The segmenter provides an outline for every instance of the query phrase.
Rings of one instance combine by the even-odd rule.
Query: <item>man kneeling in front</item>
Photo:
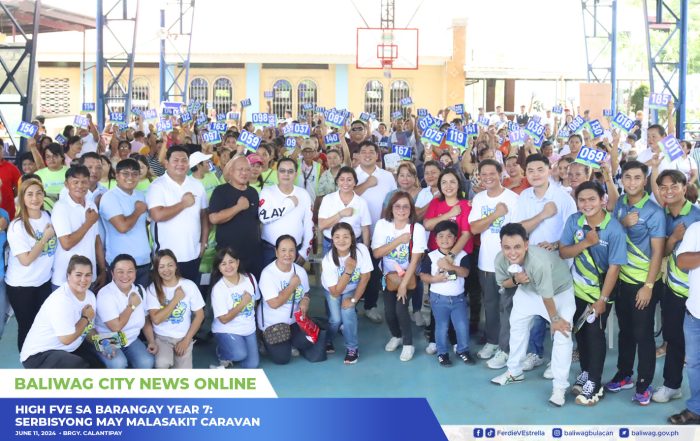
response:
[[[504,288],[518,287],[513,299],[513,306],[510,318],[510,354],[506,372],[492,379],[491,382],[500,385],[505,385],[523,381],[524,377],[521,363],[526,354],[532,318],[538,315],[549,321],[553,339],[551,368],[553,373],[553,391],[549,401],[556,406],[562,406],[565,402],[565,393],[569,385],[568,380],[571,361],[573,344],[571,336],[572,320],[576,308],[572,278],[567,263],[559,257],[557,253],[548,251],[542,248],[528,247],[528,235],[524,227],[518,223],[511,223],[504,226],[500,232],[502,251],[495,257],[495,268],[497,284]]]

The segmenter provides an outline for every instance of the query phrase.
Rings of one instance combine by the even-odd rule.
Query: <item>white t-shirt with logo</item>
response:
[[[185,296],[178,304],[167,319],[159,324],[153,324],[155,334],[166,337],[182,339],[187,333],[191,324],[192,313],[203,308],[205,304],[201,294],[197,286],[191,281],[187,279],[181,278],[176,287],[164,287],[165,301],[165,306],[167,306],[173,298],[176,290],[178,286],[183,289]],[[152,283],[147,290],[146,301],[146,307],[147,311],[160,309],[164,307],[159,303],[155,288]]]
[[[518,195],[509,189],[505,189],[499,196],[493,197],[489,197],[486,190],[477,193],[472,201],[472,208],[468,218],[470,224],[479,220],[487,217],[494,212],[497,204],[502,203],[508,207],[508,213],[500,217],[481,233],[481,245],[478,258],[478,268],[483,271],[488,272],[495,272],[495,256],[501,251],[500,236],[500,231],[503,226],[511,222],[514,210],[517,204],[518,199]]]
[[[700,268],[694,268],[689,271],[689,294],[686,303],[687,310],[696,318],[700,318]],[[677,257],[684,253],[695,252],[700,252],[700,222],[695,222],[688,228],[680,245],[675,252]]]
[[[52,284],[57,286],[62,284],[66,281],[68,264],[72,256],[77,254],[87,257],[92,262],[92,280],[95,281],[97,276],[96,263],[96,239],[99,234],[99,219],[93,224],[85,234],[82,239],[69,250],[64,250],[59,239],[54,261],[52,279]],[[93,202],[86,201],[84,206],[75,202],[70,196],[57,201],[52,212],[52,222],[57,238],[67,236],[78,230],[86,221],[86,211],[91,209],[97,212],[97,208]]]
[[[118,318],[127,307],[130,295],[133,292],[141,298],[141,302],[132,312],[127,322],[121,330],[124,333],[127,340],[127,346],[134,342],[138,337],[145,324],[145,318],[148,313],[144,307],[143,298],[136,285],[133,284],[128,294],[124,294],[117,286],[113,280],[98,292],[95,324],[98,333],[103,334],[108,334],[112,332],[105,323]],[[141,288],[143,295],[147,295],[145,289]]]
[[[299,254],[302,258],[307,259],[313,238],[313,215],[311,199],[308,193],[303,188],[294,186],[291,195],[284,194],[277,185],[264,187],[260,193],[259,200],[258,214],[262,227],[261,235],[262,239],[270,244],[275,245],[278,238],[288,233],[294,237],[298,245],[302,245]],[[295,206],[289,196],[295,196],[299,203]]]
[[[260,298],[259,291],[252,275],[240,274],[238,284],[234,285],[223,278],[216,283],[212,289],[211,294],[211,300],[214,317],[212,325],[212,332],[217,333],[235,334],[241,336],[247,336],[255,332],[256,327],[255,320],[255,301]],[[217,318],[226,314],[233,308],[237,307],[241,302],[244,292],[250,294],[252,300],[230,321],[224,324]]]
[[[345,205],[342,201],[338,190],[323,197],[318,214],[319,219],[326,219],[331,217],[342,210],[348,207],[353,207],[353,215],[341,218],[338,222],[345,222],[351,225],[358,241],[362,236],[362,226],[371,226],[372,220],[367,202],[357,194],[353,194],[353,197],[349,204]],[[330,239],[332,227],[322,231],[325,238]]]
[[[445,296],[456,296],[465,293],[465,283],[464,278],[454,275],[453,280],[448,280],[444,282],[434,283],[430,284],[430,291]],[[421,273],[428,273],[433,276],[437,276],[440,271],[438,265],[438,261],[445,256],[438,248],[424,256],[421,269]],[[465,268],[469,268],[469,258],[466,252],[462,250],[453,258],[453,264]]]
[[[20,354],[20,361],[24,362],[33,355],[51,350],[60,350],[68,352],[72,352],[77,349],[94,326],[94,321],[87,326],[82,334],[71,343],[66,345],[59,340],[59,336],[69,336],[76,332],[75,326],[82,315],[83,307],[89,304],[96,310],[96,301],[95,296],[91,291],[87,291],[83,300],[78,300],[66,283],[52,293],[46,300],[41,307],[26,338]]]
[[[396,238],[405,233],[409,233],[411,224],[407,223],[402,229],[397,230],[393,222],[390,222],[384,219],[380,219],[376,224],[372,238],[372,249],[374,250],[391,242]],[[400,245],[387,255],[382,258],[382,266],[384,274],[397,270],[397,265],[403,270],[407,269],[410,263],[409,248],[409,243]],[[413,254],[422,253],[427,249],[426,233],[424,227],[419,223],[414,224],[412,251]]]
[[[30,236],[27,232],[22,221],[18,219],[13,220],[8,227],[7,239],[10,249],[10,256],[8,260],[8,266],[5,277],[5,282],[9,285],[15,287],[37,287],[47,282],[51,277],[54,259],[58,241],[55,236],[45,244],[39,256],[30,265],[24,266],[16,256],[30,251],[43,234],[45,226],[51,222],[48,214],[42,211],[39,219],[30,219],[29,223],[37,238]]]
[[[337,267],[333,261],[332,248],[322,260],[322,269],[321,282],[323,287],[327,290],[338,284],[340,278],[345,271],[345,262],[351,256],[338,257],[339,264]],[[357,263],[349,282],[344,290],[342,294],[352,292],[357,288],[362,274],[369,273],[374,269],[368,248],[363,244],[357,244],[356,255],[356,261]]]
[[[366,190],[361,196],[367,203],[373,225],[381,218],[384,199],[389,192],[397,189],[396,181],[391,173],[378,167],[376,167],[372,174],[377,180],[377,185]],[[358,185],[362,184],[371,176],[365,172],[359,165],[355,170],[358,178]],[[369,228],[373,231],[372,227]]]
[[[299,309],[299,304],[304,294],[309,292],[310,288],[307,274],[305,270],[298,265],[294,264],[292,269],[288,272],[281,271],[277,266],[275,261],[274,261],[264,268],[261,274],[259,287],[262,300],[261,304],[262,310],[257,315],[258,324],[260,329],[264,331],[268,327],[275,324],[281,323],[294,324],[295,320],[293,313]],[[286,303],[275,309],[268,304],[268,300],[272,299],[278,296],[280,292],[286,288],[295,273],[301,281],[301,283],[290,297]]]

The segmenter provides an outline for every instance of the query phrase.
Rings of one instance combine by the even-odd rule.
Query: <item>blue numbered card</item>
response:
[[[552,113],[556,114],[560,114],[559,115],[563,113],[563,106],[559,105],[557,105],[552,108]]]
[[[184,112],[180,115],[181,124],[182,123],[187,123],[192,121],[192,114],[188,111]]]
[[[221,142],[221,136],[219,132],[217,131],[207,131],[202,134],[202,139],[204,143],[214,144],[217,143]]]
[[[274,97],[274,92],[272,91],[264,91],[264,98],[267,99],[273,99]]]
[[[659,146],[666,155],[669,161],[672,162],[680,157],[682,157],[683,153],[681,146],[678,140],[674,136],[670,135],[657,142]]]
[[[671,95],[667,94],[659,93],[652,93],[649,97],[649,108],[654,109],[666,109],[671,99]]]
[[[201,108],[202,107],[200,102],[196,100],[191,102],[190,102],[187,107],[190,112],[193,113],[197,113]]]
[[[612,121],[612,125],[617,128],[628,133],[631,131],[634,126],[634,121],[621,112],[618,112],[614,119]]]
[[[130,111],[131,113],[132,114],[138,116],[142,115],[143,113],[140,109],[136,107],[132,107]]]
[[[479,116],[477,120],[477,123],[482,126],[488,126],[489,124],[489,118],[485,116],[481,115],[483,116]]]
[[[172,116],[177,114],[176,109],[171,107],[164,107],[162,110],[161,115],[168,116]]]
[[[560,139],[568,139],[571,134],[569,129],[566,127],[562,127],[558,132],[557,137]]]
[[[575,160],[575,162],[583,164],[595,169],[599,169],[602,163],[606,158],[607,154],[605,151],[599,150],[585,146],[582,146]]]
[[[424,144],[440,145],[445,135],[445,133],[438,130],[430,126],[422,135],[421,140]]]
[[[207,116],[203,113],[199,113],[199,114],[196,121],[196,125],[199,127],[200,127],[207,124],[208,120]]]
[[[222,113],[220,113],[216,115],[216,120],[219,121],[225,121],[226,119],[226,114]]]
[[[125,121],[125,117],[124,113],[120,112],[112,112],[109,114],[109,118],[111,122],[123,122]]]
[[[569,125],[569,129],[571,133],[579,133],[585,128],[586,122],[580,115],[577,115]]]
[[[302,105],[302,109],[305,111],[310,111],[314,109],[314,105],[311,103],[306,103]]]
[[[285,147],[289,150],[294,150],[296,146],[297,142],[297,139],[293,137],[287,137],[285,140]]]
[[[455,114],[462,115],[464,114],[464,105],[462,104],[456,104],[454,107]]]
[[[423,108],[419,108],[418,110],[417,108],[417,113],[418,117],[424,117],[428,115],[429,113],[427,109]]]
[[[398,154],[402,160],[408,160],[410,161],[412,157],[412,151],[410,146],[400,145],[393,145],[392,148],[392,152]]]
[[[598,120],[594,120],[589,122],[589,126],[591,130],[591,133],[594,139],[599,137],[603,135],[604,133],[604,129],[601,124]]]
[[[421,131],[425,131],[428,128],[433,125],[435,120],[429,115],[424,116],[426,117],[419,118],[418,123],[419,127]]]
[[[144,112],[143,113],[143,118],[146,120],[157,120],[158,118],[158,111],[155,109],[149,109]]]
[[[240,113],[236,112],[228,112],[226,115],[226,119],[232,121],[238,121],[240,117]]]
[[[246,98],[240,102],[241,107],[243,108],[251,106],[251,100],[250,98]]]
[[[468,123],[470,124],[466,124],[465,129],[466,133],[469,138],[476,138],[478,135],[479,128],[478,124],[474,123]]]
[[[519,131],[520,129],[520,127],[516,120],[509,120],[508,123],[508,130],[512,132],[513,131]]]
[[[405,97],[400,100],[400,105],[403,107],[408,107],[412,105],[413,103],[412,98],[410,97]]]
[[[324,113],[326,110],[326,108],[321,106],[316,106],[315,111],[315,112],[320,113]]]
[[[275,127],[277,124],[277,118],[276,114],[272,113],[270,113],[268,118],[269,124],[271,127]]]
[[[338,133],[330,133],[324,137],[324,142],[326,146],[331,146],[340,144],[340,137]]]
[[[269,124],[269,114],[267,113],[252,113],[251,115],[251,119],[254,125],[257,126],[265,126]]]
[[[95,112],[96,108],[96,104],[93,102],[84,102],[86,103],[82,103],[81,111],[84,113],[93,112]]]
[[[518,130],[516,131],[511,131],[509,135],[509,140],[511,145],[516,146],[520,146],[524,144],[525,138],[525,134],[522,130]]]
[[[541,116],[537,115],[533,115],[529,120],[530,122],[530,120],[534,121],[538,123],[541,121]]]
[[[545,130],[544,126],[537,121],[536,122],[534,118],[530,118],[525,128],[525,133],[534,139],[543,136]]]
[[[359,115],[359,119],[366,122],[369,122],[371,118],[371,116],[369,113],[363,112]]]
[[[603,109],[603,116],[606,117],[610,117],[614,114],[613,113],[612,109]]]
[[[328,111],[326,121],[329,126],[333,127],[338,129],[344,125],[345,121],[345,116],[334,110]]]
[[[74,126],[85,129],[89,127],[89,120],[85,117],[80,115],[76,115],[74,119]]]
[[[213,124],[213,130],[214,130],[220,133],[224,133],[227,131],[228,127],[225,121],[218,121],[214,123]]]
[[[285,137],[292,136],[292,134],[293,128],[291,124],[288,124],[284,126],[282,130],[283,132],[283,136]]]
[[[156,126],[157,132],[160,134],[167,133],[171,131],[172,131],[173,127],[172,125],[172,121],[168,120],[162,120],[158,122],[157,121]]]
[[[397,120],[403,118],[403,114],[402,111],[394,111],[393,113],[392,111],[391,118],[393,120]]]
[[[237,144],[244,145],[247,151],[256,152],[262,140],[256,135],[245,130],[242,130],[240,134],[238,139]]]
[[[27,122],[21,121],[16,132],[18,136],[26,138],[31,138],[35,136],[38,131],[38,126],[32,124]],[[80,117],[85,119],[87,122],[87,119],[83,117]]]
[[[310,135],[310,126],[307,124],[300,124],[296,123],[291,125],[292,129],[291,136],[304,138],[308,138]]]
[[[459,149],[461,153],[466,149],[467,145],[468,137],[466,133],[462,131],[455,129],[448,129],[446,135],[446,144]]]
[[[542,146],[544,139],[544,135],[540,135],[542,136],[534,137],[533,140],[533,145],[538,149],[540,149]]]
[[[61,134],[57,134],[54,140],[57,143],[63,145],[67,143],[67,139]]]

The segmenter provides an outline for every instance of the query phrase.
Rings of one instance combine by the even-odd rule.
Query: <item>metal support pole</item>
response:
[[[166,36],[161,34],[160,37],[160,48],[159,71],[159,82],[160,80],[159,93],[160,101],[163,102],[168,100],[166,84],[166,71],[167,67],[165,59],[165,54],[166,48],[165,42]],[[166,32],[165,27],[165,9],[160,9],[160,33]]]
[[[681,0],[680,35],[679,73],[678,96],[679,100],[677,104],[676,123],[678,138],[684,139],[686,130],[686,108],[687,96],[686,92],[687,80],[688,48],[688,21],[689,13],[688,0]]]
[[[616,69],[617,47],[617,6],[618,0],[613,0],[612,5],[612,21],[611,44],[611,110],[614,116],[617,112],[617,76]]]
[[[104,75],[105,63],[103,50],[104,34],[104,25],[103,0],[97,0],[96,27],[97,45],[96,49],[97,53],[96,68],[96,116],[98,128],[100,132],[104,129],[105,121],[105,100],[104,94],[105,90],[104,85]]]

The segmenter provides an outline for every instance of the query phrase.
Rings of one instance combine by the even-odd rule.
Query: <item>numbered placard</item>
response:
[[[405,97],[400,100],[400,105],[403,107],[408,107],[414,104],[411,97]]]
[[[464,104],[458,104],[454,105],[454,110],[457,115],[464,115]]]
[[[580,133],[584,129],[586,125],[586,121],[579,115],[577,115],[569,125],[569,129],[571,133]]]
[[[670,162],[672,162],[677,159],[683,155],[682,147],[677,139],[671,135],[669,135],[658,142],[659,146],[667,157]]]
[[[466,149],[467,145],[468,137],[466,133],[462,131],[455,129],[448,129],[446,133],[446,138],[445,140],[446,144],[459,149],[461,153]]]
[[[188,111],[184,111],[180,116],[180,120],[182,124],[185,124],[191,122],[193,117],[192,118],[192,114]]]
[[[623,113],[619,111],[612,121],[612,125],[617,128],[625,132],[629,133],[633,129],[634,125],[634,121]]]
[[[371,118],[371,116],[370,114],[366,112],[362,112],[359,116],[359,119],[365,122],[369,122]]]
[[[568,139],[571,134],[570,130],[566,127],[562,127],[558,132],[557,137],[560,139]]]
[[[207,124],[208,123],[208,119],[206,115],[203,113],[199,113],[199,114],[196,121],[196,125],[199,127],[201,127]]]
[[[428,109],[423,108],[419,108],[418,110],[417,108],[417,113],[418,117],[424,117],[428,115],[429,114]]]
[[[541,119],[541,116],[537,115],[533,115],[529,120],[529,121],[533,121],[539,123],[540,123]]]
[[[329,126],[333,127],[338,129],[344,125],[345,121],[345,117],[341,113],[334,110],[330,110],[326,116],[326,121]]]
[[[519,131],[520,129],[520,127],[516,120],[509,120],[507,124],[508,124],[508,131],[510,132],[515,131]]]
[[[563,106],[559,105],[555,105],[557,106],[553,106],[552,111],[552,113],[560,115],[563,113]]]
[[[474,123],[470,123],[465,125],[465,131],[466,133],[468,138],[476,138],[478,135],[479,128],[478,124]]]
[[[202,107],[200,102],[195,100],[195,101],[190,102],[187,107],[190,112],[194,114],[195,113],[199,112],[199,111],[201,108]]]
[[[216,120],[219,121],[224,121],[228,118],[226,118],[226,114],[222,113],[218,113],[216,116]]]
[[[122,112],[112,112],[109,114],[109,118],[111,122],[125,122],[125,114]]]
[[[516,146],[520,146],[524,145],[525,138],[525,134],[524,131],[518,130],[516,131],[511,131],[509,135],[509,140],[511,145]]]
[[[269,114],[267,113],[252,113],[251,115],[251,119],[254,125],[258,127],[263,127],[268,125],[269,123]]]
[[[612,109],[603,109],[603,116],[606,117],[612,117],[613,113]]]
[[[438,130],[432,127],[426,129],[421,138],[421,140],[425,145],[425,143],[435,145],[440,145],[445,137],[445,133]]]
[[[217,131],[207,131],[202,134],[202,139],[204,143],[213,144],[215,144],[221,142],[221,134]]]
[[[588,124],[591,130],[591,134],[594,139],[600,137],[604,134],[604,129],[602,125],[599,120],[593,120],[588,123]]]
[[[273,99],[274,97],[274,92],[272,91],[264,91],[264,98],[267,99]]]
[[[151,121],[158,120],[158,113],[157,109],[149,109],[143,112],[143,116],[144,120]]]
[[[93,102],[84,102],[86,103],[82,103],[81,110],[82,113],[96,112],[96,104]]]
[[[477,120],[478,125],[483,126],[485,126],[484,127],[489,125],[489,118],[484,115],[480,116],[479,116]]]
[[[238,121],[240,118],[240,113],[236,112],[228,112],[226,115],[226,119],[229,121]]]
[[[162,120],[156,123],[156,129],[159,134],[162,134],[167,133],[172,131],[173,129],[172,121],[168,119],[169,120]]]
[[[215,131],[220,133],[224,133],[227,131],[228,127],[225,121],[217,121],[209,124],[209,130],[211,131]]]
[[[392,152],[398,154],[402,160],[411,160],[412,156],[412,150],[410,146],[400,145],[393,145],[392,148]]]
[[[33,124],[26,122],[22,121],[19,125],[17,131],[16,129],[16,134],[21,137],[27,138],[31,138],[35,136],[38,131],[39,127]],[[85,118],[86,122],[88,120]]]
[[[543,135],[536,137],[532,138],[533,140],[533,144],[538,150],[541,149],[542,145],[544,141],[544,135]]]
[[[419,118],[418,123],[420,130],[423,132],[434,124],[435,120],[429,115],[424,116],[426,117]]]
[[[178,114],[177,109],[170,107],[166,107],[162,109],[161,115],[164,116],[174,116]]]
[[[324,142],[327,147],[328,147],[341,144],[340,143],[340,135],[337,133],[330,133],[324,137]]]
[[[291,125],[291,131],[290,136],[296,137],[307,138],[310,136],[310,126],[307,124],[302,124],[296,123]]]
[[[89,121],[87,117],[80,115],[76,115],[74,119],[73,125],[79,128],[86,129],[89,127]]]
[[[595,169],[599,169],[601,165],[607,156],[607,152],[584,146],[582,146],[575,160],[575,162],[583,164]]]
[[[529,119],[527,124],[525,128],[525,133],[534,139],[543,136],[545,130],[544,126],[537,121],[533,118]]]
[[[666,109],[671,99],[671,95],[667,94],[659,93],[652,93],[649,97],[649,108],[654,109]]]
[[[396,120],[403,118],[403,114],[402,111],[393,111],[391,115],[391,119],[395,121]]]
[[[55,138],[54,139],[55,142],[59,144],[64,145],[67,143],[67,139],[61,134],[57,134]]]
[[[316,106],[315,111],[315,112],[320,113],[324,113],[326,110],[326,108],[322,106]]]
[[[295,149],[297,144],[297,139],[293,137],[289,137],[285,139],[285,147],[290,151]]]
[[[240,133],[237,144],[245,146],[246,150],[253,152],[256,152],[261,142],[261,138],[260,138],[254,134],[249,132],[243,129]]]
[[[251,106],[251,99],[249,98],[247,98],[240,101],[240,103],[241,107],[243,108]]]
[[[302,105],[302,109],[305,111],[311,111],[314,109],[314,105],[311,103],[306,103]]]

